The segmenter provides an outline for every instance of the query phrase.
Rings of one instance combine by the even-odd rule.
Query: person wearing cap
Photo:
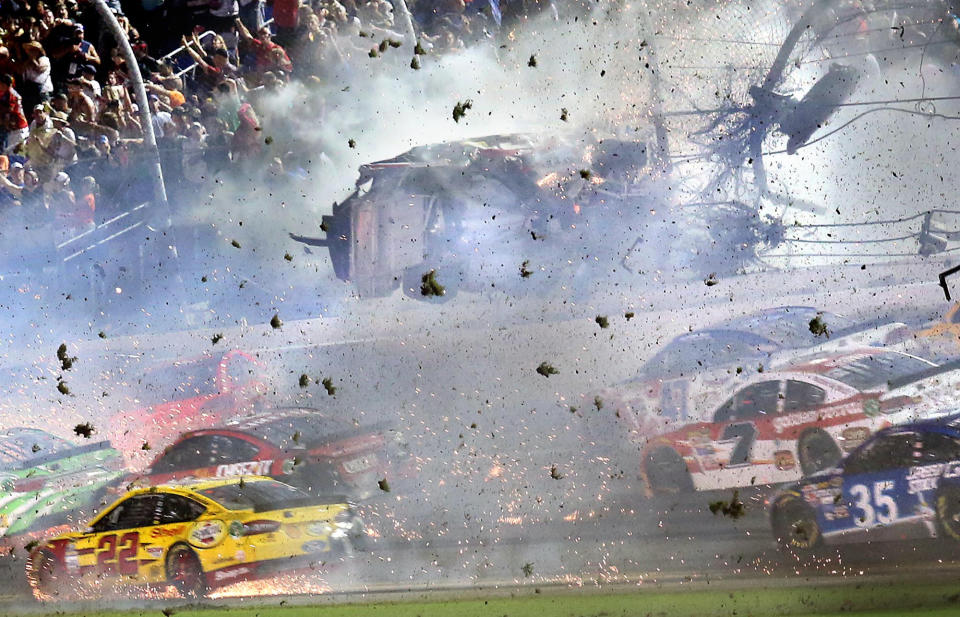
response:
[[[182,40],[185,49],[198,65],[201,70],[198,81],[206,90],[212,90],[227,77],[235,77],[238,69],[229,62],[229,55],[226,49],[216,48],[209,58],[205,58],[198,50],[202,50],[197,39],[190,41],[184,36]],[[195,44],[197,49],[192,48]]]
[[[23,110],[21,97],[14,88],[14,78],[8,74],[0,74],[0,149],[4,152],[10,152],[29,135],[29,126]]]
[[[80,80],[81,80],[84,93],[88,96],[95,105],[95,109],[99,112],[99,102],[102,96],[102,90],[101,86],[95,77],[98,70],[92,65],[85,65],[81,70]]]
[[[61,171],[56,173],[51,181],[45,185],[45,198],[46,206],[53,215],[58,226],[58,233],[59,239],[69,238],[90,228],[94,225],[93,214],[83,202],[77,203],[76,197],[71,188],[71,180],[68,174]]]
[[[32,134],[37,130],[53,130],[53,123],[49,116],[47,107],[42,103],[38,103],[33,107],[29,127],[30,133]]]
[[[82,23],[74,23],[73,34],[74,40],[79,40],[79,51],[83,54],[87,64],[91,64],[99,66],[100,62],[100,58],[96,49],[92,44],[84,38],[85,34],[85,29]]]
[[[156,139],[160,140],[166,136],[168,132],[172,132],[175,126],[170,112],[161,108],[161,102],[159,98],[156,94],[150,94],[148,98],[151,112],[151,122],[153,126]]]

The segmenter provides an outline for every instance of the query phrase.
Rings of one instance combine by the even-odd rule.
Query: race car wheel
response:
[[[776,505],[772,517],[772,523],[774,536],[781,548],[798,555],[810,553],[822,543],[822,535],[814,512],[808,505],[797,499],[789,499]]]
[[[645,464],[646,474],[650,490],[656,493],[674,493],[692,492],[695,488],[685,461],[673,448],[665,447],[653,452],[647,456]]]
[[[60,595],[61,590],[65,590],[63,569],[57,562],[55,555],[47,550],[40,550],[30,556],[27,567],[28,579],[38,599],[48,599]]]
[[[952,487],[946,487],[937,494],[936,507],[936,512],[939,535],[956,541],[960,541],[960,489]]]
[[[838,463],[842,456],[840,449],[828,434],[819,430],[805,432],[798,441],[797,450],[802,473],[806,476],[833,467]]]
[[[166,570],[168,582],[175,586],[182,596],[186,598],[201,598],[205,596],[207,591],[207,585],[202,566],[198,557],[190,548],[182,544],[174,545],[169,551],[166,560]]]

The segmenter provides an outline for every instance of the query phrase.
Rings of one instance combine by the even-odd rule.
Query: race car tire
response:
[[[663,447],[647,455],[645,463],[645,470],[649,488],[654,494],[674,494],[694,491],[694,484],[685,461],[673,448]]]
[[[822,544],[822,534],[813,509],[795,497],[776,503],[773,510],[771,519],[774,537],[780,548],[796,555],[805,555],[811,553]]]
[[[954,487],[945,487],[939,491],[936,500],[936,516],[938,535],[945,538],[960,542],[960,488]]]
[[[832,438],[825,432],[821,430],[813,430],[803,433],[797,443],[797,450],[801,470],[804,477],[834,466],[842,459],[842,452]]]
[[[169,549],[166,559],[165,566],[168,582],[173,585],[184,598],[196,599],[204,597],[208,590],[205,574],[199,559],[194,551],[184,544],[177,544]]]
[[[57,597],[67,590],[65,583],[65,573],[63,568],[51,551],[42,549],[30,555],[27,566],[27,574],[31,587],[36,591],[35,596],[39,599],[47,599]]]

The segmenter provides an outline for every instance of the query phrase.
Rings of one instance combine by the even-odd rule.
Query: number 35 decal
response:
[[[850,487],[850,494],[855,500],[853,506],[863,512],[861,516],[854,516],[854,523],[859,527],[869,527],[877,524],[886,525],[895,522],[898,517],[897,505],[893,497],[884,492],[894,488],[894,483],[890,481],[880,481],[873,484],[872,501],[870,491],[866,485],[858,484]]]
[[[138,574],[138,561],[137,556],[139,545],[139,532],[128,532],[119,537],[115,534],[104,535],[100,538],[96,552],[98,569],[104,573],[115,573],[127,575]]]

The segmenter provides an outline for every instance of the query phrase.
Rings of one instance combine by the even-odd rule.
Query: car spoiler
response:
[[[342,440],[351,439],[369,436],[380,436],[389,442],[389,435],[391,431],[397,430],[394,425],[387,423],[380,423],[380,424],[361,426],[348,431],[325,434],[315,439],[305,440],[305,448],[310,451],[319,449]]]
[[[892,390],[941,374],[960,369],[960,358],[940,365],[931,367],[922,371],[908,375],[892,379],[887,382],[888,389]]]
[[[58,460],[68,458],[95,451],[112,449],[110,442],[105,440],[65,450],[35,458],[29,459],[24,466],[17,467],[17,470],[23,470],[31,468]]]

